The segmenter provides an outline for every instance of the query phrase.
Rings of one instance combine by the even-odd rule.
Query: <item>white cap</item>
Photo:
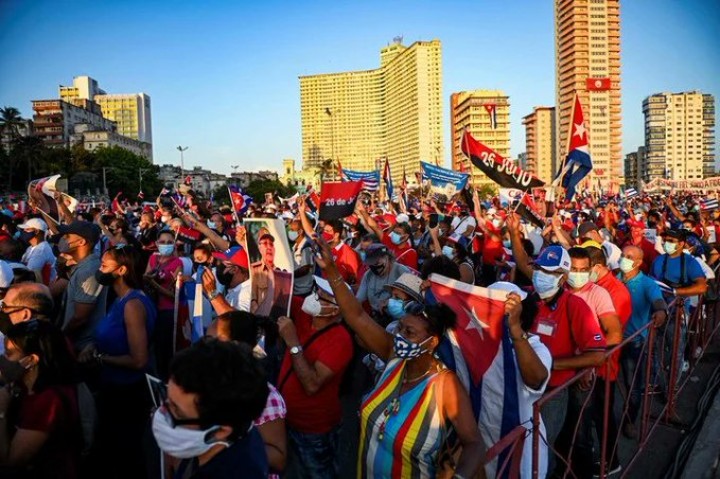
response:
[[[401,213],[396,216],[396,222],[399,223],[409,223],[410,219],[408,215],[404,213]]]
[[[512,283],[504,281],[498,281],[493,283],[488,286],[488,289],[504,291],[508,293],[515,293],[520,296],[521,300],[525,300],[528,294],[524,291],[518,286]]]
[[[23,230],[32,229],[43,231],[47,232],[48,227],[46,223],[42,219],[36,218],[32,218],[17,227]]]
[[[8,288],[12,282],[14,278],[14,273],[11,267],[6,261],[0,260],[0,288]]]
[[[487,210],[487,214],[490,215],[495,215],[497,212],[498,211],[494,208],[490,208]]]
[[[327,280],[319,276],[313,275],[315,283],[319,289],[323,290],[323,291],[331,296],[334,296],[334,293],[330,284]],[[350,288],[347,283],[343,283],[346,287]]]

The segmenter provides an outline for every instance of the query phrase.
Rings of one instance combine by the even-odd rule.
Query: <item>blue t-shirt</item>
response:
[[[652,265],[651,274],[654,278],[671,286],[673,284],[689,285],[695,282],[699,278],[704,278],[705,275],[700,265],[693,256],[684,253],[676,258],[671,258],[667,253],[657,257]],[[681,265],[684,260],[685,265],[683,275]],[[665,267],[664,262],[668,262]]]
[[[650,320],[653,302],[663,299],[662,293],[657,283],[640,271],[639,274],[625,283],[630,293],[632,308],[632,314],[624,329],[624,338],[627,338],[645,326]],[[634,342],[640,341],[648,336],[647,328],[641,335],[635,338]]]
[[[124,315],[125,304],[132,299],[139,299],[144,305],[146,312],[146,327],[148,344],[154,330],[157,312],[153,303],[141,290],[132,290],[122,298],[115,300],[107,314],[100,322],[95,331],[95,342],[98,352],[113,356],[129,355],[130,351]],[[104,382],[112,384],[131,384],[144,379],[145,375],[144,371],[114,366],[105,364],[101,373],[101,378]]]

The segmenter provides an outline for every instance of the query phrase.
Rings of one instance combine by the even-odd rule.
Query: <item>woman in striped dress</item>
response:
[[[400,319],[396,336],[391,335],[366,313],[338,272],[326,243],[320,240],[321,256],[316,262],[326,273],[346,323],[358,336],[369,350],[388,363],[375,388],[366,396],[361,406],[360,447],[358,459],[358,478],[432,478],[438,474],[438,459],[448,436],[453,432],[462,447],[462,452],[458,459],[454,477],[470,478],[483,473],[481,466],[485,451],[473,413],[469,397],[453,372],[445,369],[433,353],[446,329],[454,324],[455,314],[445,305],[427,306],[413,301],[406,306],[406,315]]]

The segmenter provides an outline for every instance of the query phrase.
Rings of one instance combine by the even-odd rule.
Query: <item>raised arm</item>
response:
[[[183,212],[182,219],[187,226],[198,231],[207,238],[216,250],[221,251],[227,251],[230,247],[230,243],[221,237],[213,230],[207,227],[206,223],[190,214],[189,212]]]
[[[378,238],[382,240],[383,236],[383,232],[375,220],[370,216],[365,207],[366,206],[359,201],[356,205],[356,210],[360,218],[365,226],[378,236]]]
[[[522,244],[522,238],[520,234],[520,223],[519,216],[515,213],[510,213],[507,217],[506,224],[510,233],[513,256],[517,264],[517,268],[529,279],[531,279],[533,275],[533,270],[530,264],[530,260]]]
[[[303,196],[298,199],[298,214],[300,218],[303,229],[305,233],[308,238],[313,238],[315,232],[306,212],[307,212],[306,198],[307,197]]]

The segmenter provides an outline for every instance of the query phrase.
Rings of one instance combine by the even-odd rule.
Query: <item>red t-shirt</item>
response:
[[[582,298],[578,297],[564,290],[552,308],[544,301],[540,302],[538,312],[532,330],[548,348],[554,360],[571,357],[586,351],[604,351],[606,347],[606,341],[597,320],[587,304]],[[576,369],[558,370],[553,369],[548,385],[553,388],[559,386],[574,376]]]
[[[628,289],[623,282],[610,273],[598,280],[597,285],[607,290],[610,295],[617,314],[618,314],[623,330],[629,320],[632,313],[632,300]],[[618,349],[610,358],[611,366],[609,379],[613,381],[617,379],[619,368],[620,351]],[[598,376],[605,377],[606,366],[602,366],[598,368]]]
[[[287,407],[286,421],[290,427],[300,432],[315,434],[327,433],[341,422],[342,413],[339,390],[343,375],[352,358],[353,352],[353,345],[351,336],[343,326],[336,326],[321,335],[302,353],[310,365],[320,362],[332,370],[333,375],[320,389],[317,393],[311,396],[306,393],[296,374],[292,371],[280,390]],[[300,301],[294,298],[292,312],[300,343],[304,344],[315,332],[311,324],[311,317],[299,309]],[[279,376],[281,382],[292,368],[292,359],[288,348],[283,358]]]
[[[38,477],[59,478],[76,478],[81,445],[81,433],[76,391],[74,386],[49,387],[33,395],[23,395],[19,398],[21,402],[16,422],[11,430],[21,429],[44,432],[49,435],[47,440],[40,450],[31,460],[31,464],[37,469]]]
[[[486,265],[495,266],[496,262],[503,260],[506,256],[502,241],[494,241],[492,235],[486,235],[484,241],[482,252],[482,256],[483,264]]]
[[[409,242],[407,242],[397,245],[392,242],[388,234],[384,234],[381,242],[393,253],[397,262],[417,271],[418,269],[418,256],[416,250],[410,246]]]
[[[332,249],[332,255],[339,272],[346,283],[351,284],[359,283],[359,270],[361,262],[359,256],[355,250],[344,242],[341,242],[340,244]],[[323,270],[323,277],[326,278],[325,273]]]

